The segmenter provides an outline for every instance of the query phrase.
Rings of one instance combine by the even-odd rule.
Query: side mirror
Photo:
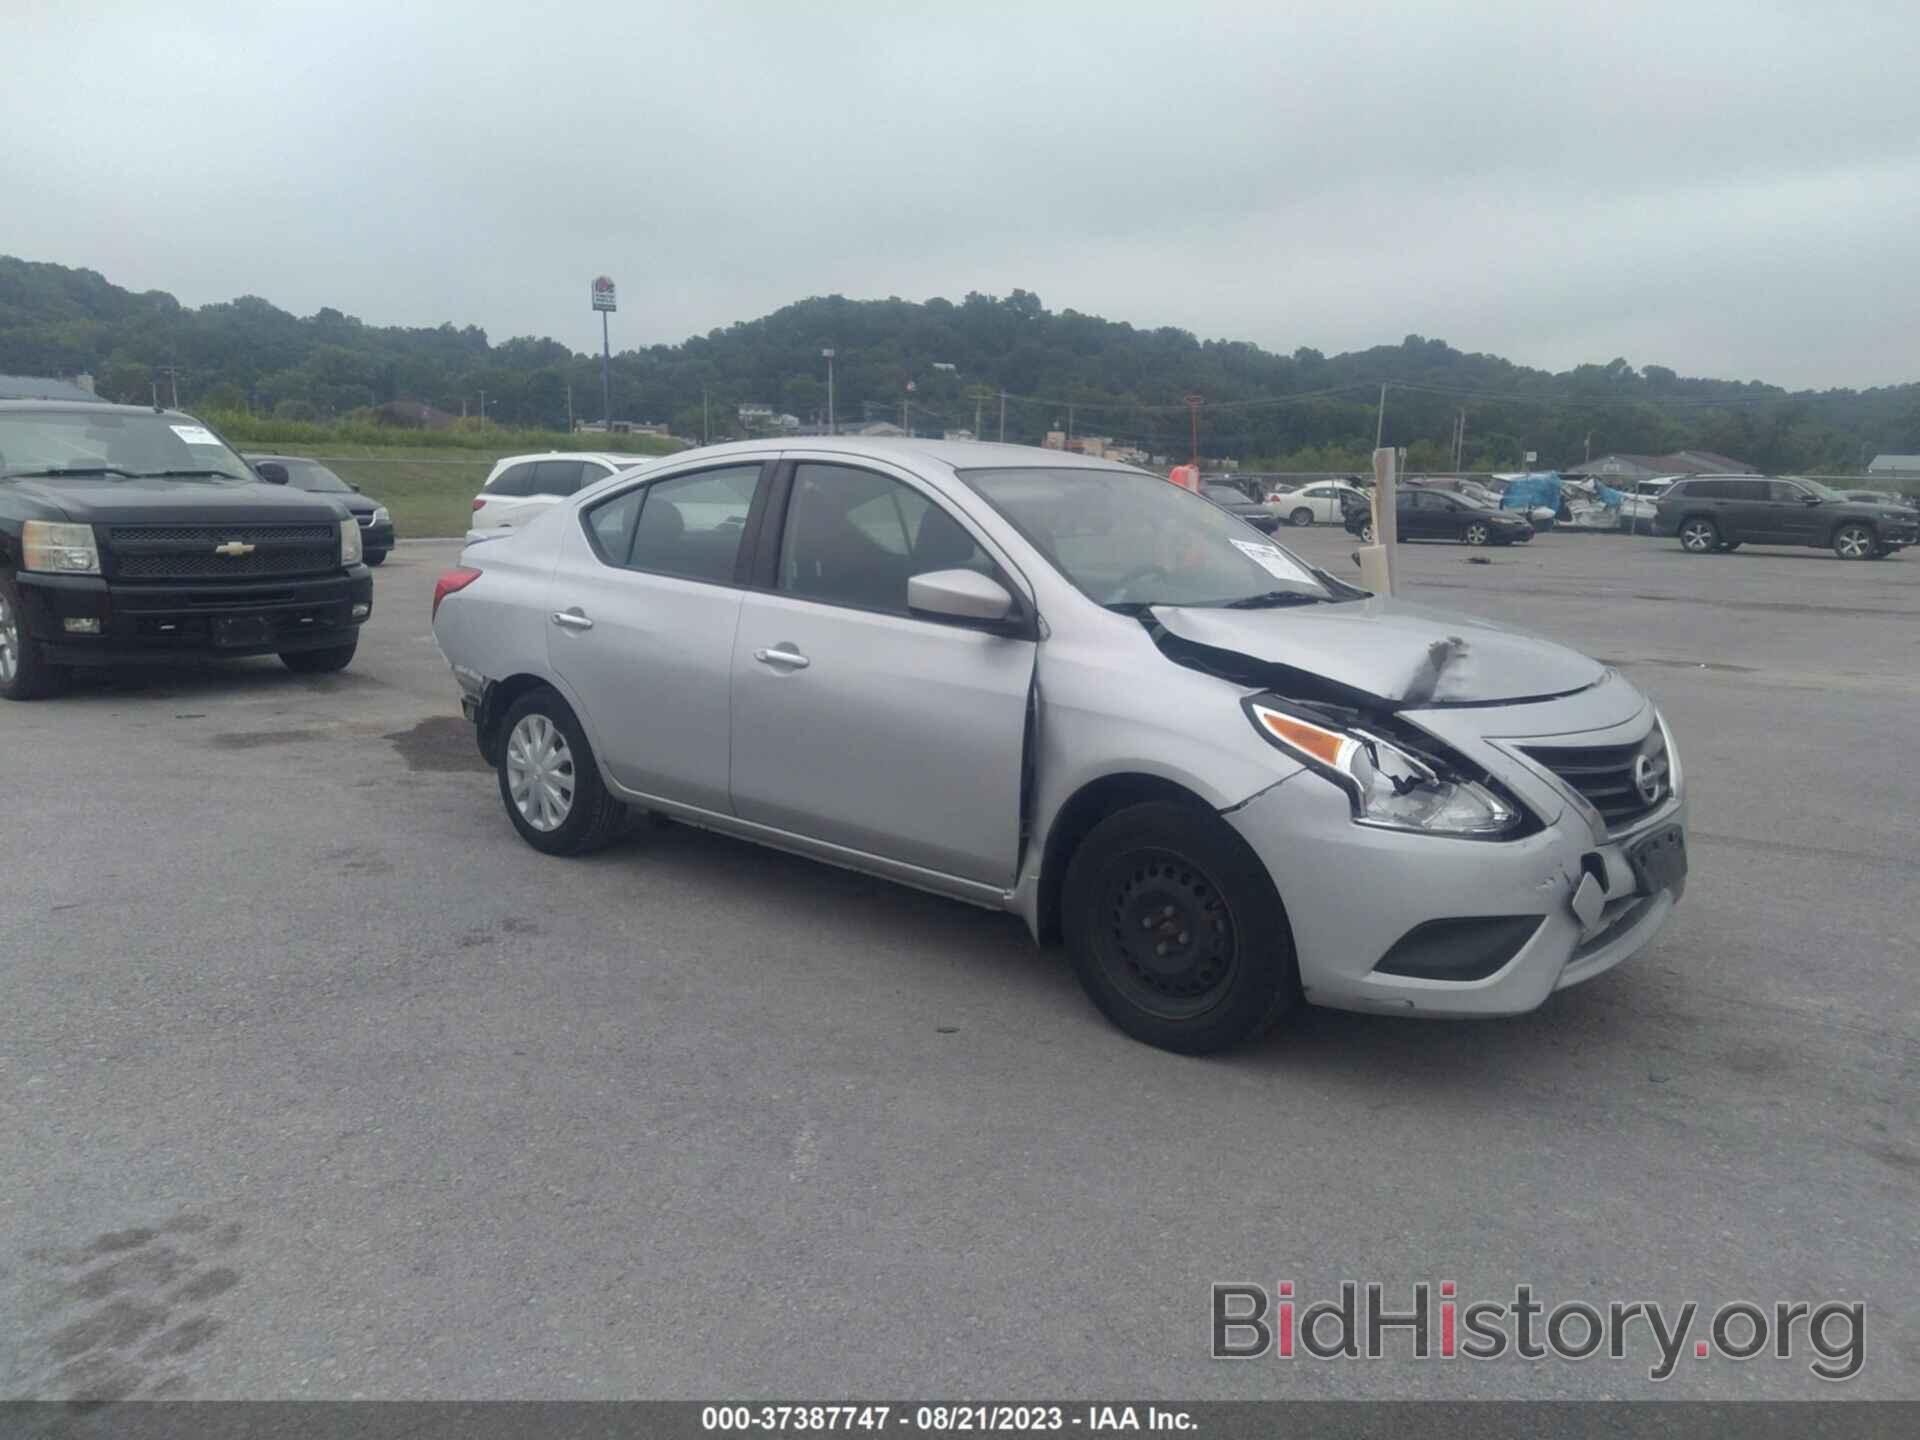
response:
[[[1821,497],[1813,495],[1806,495],[1803,500],[1803,504],[1809,506],[1816,506],[1822,503]]]
[[[908,581],[908,608],[913,614],[974,624],[1003,624],[1013,613],[1013,599],[1006,588],[993,579],[971,570],[957,568],[930,572],[910,577]]]
[[[282,485],[289,484],[289,472],[282,463],[271,461],[257,462],[254,468],[260,479],[268,483]]]
[[[355,493],[361,493],[361,488],[357,483],[347,482],[349,486],[349,489]]]

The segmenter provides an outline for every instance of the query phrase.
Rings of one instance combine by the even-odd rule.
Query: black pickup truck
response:
[[[253,467],[190,414],[95,402],[0,400],[0,697],[30,700],[59,686],[70,668],[274,654],[296,672],[336,671],[349,664],[372,603],[372,576],[363,562],[361,529],[339,500],[289,487],[285,470],[268,462]]]

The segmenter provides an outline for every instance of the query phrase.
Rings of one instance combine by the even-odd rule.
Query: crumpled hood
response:
[[[335,498],[261,482],[223,482],[182,480],[75,477],[20,478],[10,483],[14,491],[64,513],[74,523],[142,525],[176,523],[336,523],[349,513]]]
[[[1293,671],[1400,708],[1510,702],[1568,694],[1597,684],[1607,672],[1599,662],[1561,645],[1486,622],[1377,595],[1366,600],[1254,610],[1189,607],[1153,607],[1150,615],[1174,639]]]

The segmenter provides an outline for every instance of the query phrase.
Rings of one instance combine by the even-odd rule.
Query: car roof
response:
[[[201,422],[185,412],[169,409],[157,410],[150,406],[122,405],[103,401],[12,399],[0,399],[0,413],[45,413],[49,412],[93,414],[103,412],[130,415],[135,414],[156,415],[197,424]]]
[[[884,437],[810,436],[730,442],[680,451],[669,457],[676,462],[713,457],[767,457],[785,454],[835,454],[886,461],[910,466],[913,458],[931,460],[954,470],[1023,468],[1076,469],[1143,474],[1155,473],[1111,460],[1033,446],[993,442]],[[635,465],[656,457],[632,457]]]
[[[595,460],[616,464],[622,467],[630,467],[659,457],[608,452],[550,450],[543,452],[531,452],[499,457],[496,461],[496,466],[536,461],[574,459]]]

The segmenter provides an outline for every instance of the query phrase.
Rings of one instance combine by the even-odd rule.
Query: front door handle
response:
[[[754,654],[755,660],[763,664],[792,671],[807,668],[810,664],[810,659],[782,643],[781,647],[757,649]]]
[[[573,607],[567,610],[554,612],[550,617],[553,624],[560,627],[578,631],[592,630],[594,622],[577,607]]]

